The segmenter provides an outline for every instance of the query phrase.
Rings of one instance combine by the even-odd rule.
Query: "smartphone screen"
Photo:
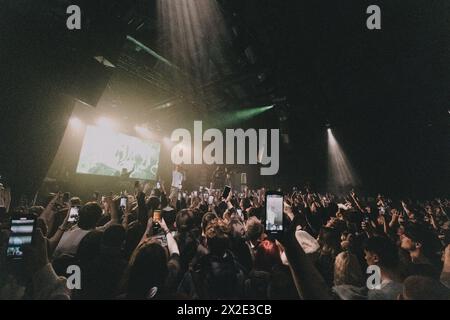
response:
[[[159,180],[156,184],[156,189],[160,189],[161,187]]]
[[[126,197],[122,197],[120,200],[120,207],[125,208],[127,205],[127,199]]]
[[[212,205],[214,200],[214,196],[210,195],[208,198],[208,204],[211,205]]]
[[[178,201],[181,201],[182,197],[182,193],[180,192],[178,192]]]
[[[36,217],[32,215],[26,215],[28,216],[13,217],[10,230],[11,232],[8,243],[7,252],[7,258],[14,260],[19,260],[23,258],[23,245],[30,244],[32,243],[33,235],[36,224]]]
[[[69,214],[68,222],[74,222],[78,221],[79,211],[79,207],[75,206],[74,206],[72,207],[71,208]]]
[[[275,234],[283,232],[283,196],[281,192],[268,192],[266,195],[266,231],[270,234]]]
[[[236,209],[237,212],[240,217],[243,218],[242,210],[240,209]]]
[[[229,186],[225,186],[222,194],[222,197],[226,199],[228,197],[231,190],[231,187]]]
[[[156,222],[160,222],[161,220],[161,211],[159,210],[155,210],[153,214],[153,220]]]

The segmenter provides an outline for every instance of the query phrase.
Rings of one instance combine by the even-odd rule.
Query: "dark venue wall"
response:
[[[113,61],[118,55],[125,37],[117,12],[126,12],[127,6],[134,1],[73,1],[73,4],[83,4],[87,9],[83,17],[87,27],[79,31],[69,32],[66,25],[68,1],[58,0],[45,2],[25,0],[3,2],[0,14],[0,40],[2,44],[0,51],[1,74],[0,85],[1,105],[0,134],[1,140],[0,163],[0,174],[5,183],[12,186],[15,204],[23,194],[30,200],[41,184],[53,160],[62,138],[75,103],[78,100],[94,107],[101,95],[112,72],[94,61],[95,56],[103,56]]]

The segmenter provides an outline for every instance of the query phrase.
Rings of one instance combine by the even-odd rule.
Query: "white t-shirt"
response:
[[[176,188],[181,189],[183,180],[183,175],[182,173],[177,171],[173,171],[172,176],[172,187]]]
[[[73,227],[73,228],[65,232],[61,238],[55,250],[53,257],[56,258],[64,254],[68,255],[75,256],[78,250],[78,247],[81,241],[91,230],[84,230],[77,227]]]

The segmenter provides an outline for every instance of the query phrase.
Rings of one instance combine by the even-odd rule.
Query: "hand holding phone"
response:
[[[78,221],[79,213],[79,209],[81,209],[77,206],[72,206],[70,209],[69,216],[67,221],[71,223],[77,222]]]
[[[223,199],[227,199],[231,191],[231,187],[229,186],[225,186],[223,191],[222,196]]]
[[[121,208],[125,208],[127,207],[127,203],[128,199],[126,196],[122,196],[120,200],[120,206]]]
[[[36,215],[30,214],[25,215],[14,216],[11,221],[10,233],[10,237],[9,237],[6,256],[9,261],[15,261],[22,260],[24,256],[24,246],[29,245],[33,243],[37,219]]]
[[[284,224],[283,226],[284,214],[283,216],[284,208],[284,201],[282,192],[276,191],[268,191],[266,194],[266,217],[265,226],[266,232],[269,237],[276,239],[280,238],[283,232]]]

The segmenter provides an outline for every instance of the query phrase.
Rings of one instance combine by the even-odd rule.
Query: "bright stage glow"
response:
[[[329,168],[329,181],[332,187],[343,187],[354,186],[357,182],[357,180],[349,162],[339,144],[335,138],[331,129],[332,128],[327,128],[328,140],[328,146]]]
[[[135,169],[129,177],[135,179],[156,180],[159,162],[160,144],[149,140],[145,140],[106,129],[102,127],[88,126],[86,132],[83,143],[77,168],[77,173],[110,176],[119,176],[124,167],[129,172]]]
[[[136,125],[135,127],[135,131],[139,134],[143,136],[147,136],[151,135],[150,131],[147,128]]]
[[[135,128],[134,128],[138,136],[144,138],[144,139],[153,140],[159,141],[160,140],[159,136],[155,134],[149,129],[147,127],[136,125]]]
[[[118,126],[117,125],[112,119],[104,117],[100,117],[97,121],[97,125],[100,127],[110,129],[114,129]]]
[[[79,118],[75,117],[71,117],[73,118],[70,118],[69,123],[70,127],[77,130],[81,128],[82,126],[82,122]]]
[[[171,148],[174,144],[169,137],[164,137],[163,139],[163,143],[166,148]]]

